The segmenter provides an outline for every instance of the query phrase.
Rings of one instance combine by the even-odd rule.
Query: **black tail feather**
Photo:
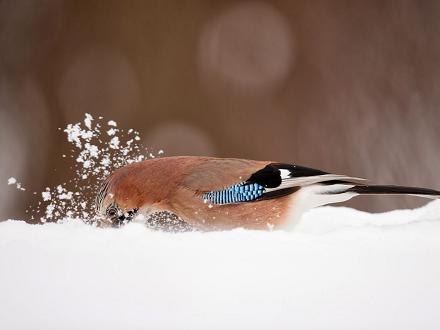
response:
[[[403,194],[408,195],[414,195],[422,197],[431,198],[435,199],[440,198],[440,191],[435,190],[426,188],[410,187],[399,186],[387,185],[358,185],[350,188],[345,192],[351,192],[359,194],[378,194],[376,195],[384,194],[399,195]]]

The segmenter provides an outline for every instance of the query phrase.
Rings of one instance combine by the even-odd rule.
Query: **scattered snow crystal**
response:
[[[112,138],[110,142],[110,148],[114,149],[118,149],[119,148],[119,144],[120,142],[118,137],[116,136]]]
[[[75,176],[67,182],[52,189],[47,188],[41,195],[43,202],[46,202],[45,209],[32,209],[33,213],[44,213],[44,222],[49,219],[58,220],[66,216],[80,218],[89,217],[93,212],[94,207],[93,200],[101,182],[115,169],[148,158],[142,153],[146,150],[136,141],[140,141],[139,133],[131,128],[126,132],[122,129],[118,129],[115,121],[109,120],[106,125],[102,123],[102,116],[96,120],[89,114],[85,114],[84,123],[68,124],[64,131],[67,135],[67,140],[75,146],[70,156],[75,162],[73,167]],[[67,186],[73,186],[73,189],[68,189]],[[151,158],[156,157],[152,153]],[[64,154],[62,158],[68,158]],[[91,218],[84,221],[91,221]]]
[[[89,129],[91,129],[91,125],[93,118],[90,114],[86,113],[85,116],[84,122],[85,126]]]
[[[52,197],[49,188],[47,188],[46,191],[41,193],[43,200],[44,201],[50,201]]]
[[[14,185],[15,184],[17,189],[23,191],[27,190],[21,186],[23,185],[19,182],[18,182],[16,178],[12,177],[10,177],[7,182],[9,186],[10,185]]]

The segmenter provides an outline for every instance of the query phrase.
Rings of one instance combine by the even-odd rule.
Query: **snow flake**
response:
[[[14,177],[10,177],[8,180],[8,185],[12,185],[17,183],[17,181]]]
[[[47,187],[47,190],[41,193],[43,200],[43,201],[47,201],[51,200],[52,196],[51,195],[50,189],[49,191]]]

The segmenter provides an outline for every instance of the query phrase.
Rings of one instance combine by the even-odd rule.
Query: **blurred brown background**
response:
[[[440,1],[98,1],[0,0],[0,219],[25,218],[24,209],[33,200],[32,192],[63,182],[73,175],[61,155],[70,149],[63,134],[57,128],[83,119],[85,112],[116,120],[120,127],[140,130],[146,146],[165,150],[166,155],[188,154],[275,160],[294,163],[367,178],[386,184],[402,184],[440,188],[440,82]],[[347,205],[371,211],[383,211],[398,207],[413,207],[426,202],[414,198],[364,197]],[[20,180],[27,188],[24,193],[6,184],[11,175]]]

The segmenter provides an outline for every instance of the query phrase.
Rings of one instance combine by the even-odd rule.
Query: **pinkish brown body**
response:
[[[373,186],[365,185],[362,179],[341,175],[330,174],[319,170],[288,164],[240,159],[182,156],[153,159],[129,165],[115,171],[107,179],[97,197],[97,210],[102,218],[102,224],[118,224],[125,219],[131,220],[134,214],[148,215],[163,211],[171,212],[196,229],[205,230],[221,230],[241,227],[251,229],[267,229],[290,228],[305,210],[322,205],[344,201],[360,194],[408,194],[431,198],[439,198],[440,192],[431,189],[391,186]],[[265,192],[250,200],[231,201],[219,198],[205,197],[211,193],[220,194],[237,185],[251,189],[255,186]]]
[[[240,227],[252,229],[266,229],[273,226],[278,228],[286,217],[291,195],[274,200],[265,200],[242,204],[218,205],[203,202],[202,193],[229,186],[246,179],[258,170],[271,162],[234,159],[221,159],[205,157],[169,157],[153,159],[129,165],[117,170],[108,178],[109,182],[108,191],[110,195],[122,207],[126,209],[138,208],[153,211],[165,210],[173,213],[196,228],[206,230],[230,229]]]

